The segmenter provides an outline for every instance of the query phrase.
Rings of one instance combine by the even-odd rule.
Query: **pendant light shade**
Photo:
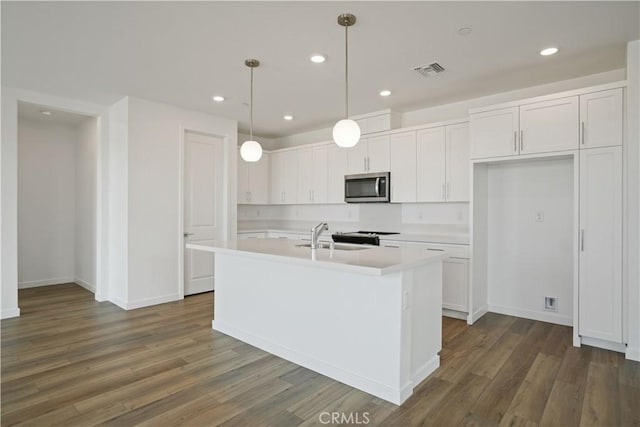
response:
[[[250,139],[242,144],[240,153],[243,160],[249,162],[258,162],[262,156],[262,147],[257,141],[253,140],[253,69],[259,66],[260,62],[256,59],[245,59],[245,65],[250,68],[251,72],[250,85]]]
[[[355,146],[359,141],[361,134],[359,126],[354,120],[348,119],[342,119],[336,123],[333,129],[333,139],[336,144],[341,147],[347,148]]]
[[[333,129],[333,137],[334,141],[338,146],[347,148],[355,146],[359,141],[361,134],[359,126],[354,120],[349,119],[348,104],[348,28],[356,23],[356,16],[349,14],[343,14],[338,16],[337,23],[345,28],[345,118],[337,122]]]

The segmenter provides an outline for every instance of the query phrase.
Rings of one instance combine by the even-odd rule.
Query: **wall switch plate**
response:
[[[538,211],[536,214],[536,222],[544,222],[544,212],[542,211]]]
[[[545,311],[552,311],[557,312],[557,298],[553,297],[545,297]]]

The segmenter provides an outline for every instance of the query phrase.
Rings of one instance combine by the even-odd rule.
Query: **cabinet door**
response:
[[[391,188],[391,202],[416,202],[416,131],[391,135],[390,140],[390,170],[391,174],[390,178]]]
[[[312,203],[327,203],[328,170],[328,150],[327,146],[320,146],[312,149],[312,155],[311,180],[312,184],[311,189],[312,190],[311,199]],[[300,163],[301,166],[304,163]]]
[[[312,149],[299,149],[297,153],[297,160],[298,164],[297,171],[297,202],[302,204],[312,203],[312,169],[314,165],[313,160],[313,153]]]
[[[298,152],[301,150],[291,150],[289,151],[284,151],[283,166],[283,203],[288,204],[294,204],[298,202],[297,192],[298,190]]]
[[[353,147],[346,149],[342,149],[347,151],[348,155],[348,174],[366,173],[367,158],[367,139],[361,138],[359,142]]]
[[[333,144],[328,147],[328,176],[327,203],[344,203],[344,176],[349,173],[348,164],[348,154],[346,150]]]
[[[519,107],[513,107],[472,114],[470,118],[471,140],[471,158],[486,158],[518,155],[518,145],[519,115]]]
[[[577,149],[579,145],[578,134],[578,97],[570,97],[520,106],[520,154],[538,153]]]
[[[469,173],[470,169],[469,156],[469,126],[467,122],[462,124],[447,126],[446,131],[446,185],[445,192],[447,201],[469,201],[469,183],[470,177]]]
[[[445,171],[446,135],[445,126],[418,131],[417,136],[417,202],[428,202],[443,201],[445,196]]]
[[[580,96],[580,116],[581,126],[580,130],[581,142],[580,148],[590,148],[622,145],[623,125],[623,95],[622,88],[593,93]]]
[[[250,204],[267,204],[269,201],[269,174],[270,154],[264,152],[261,158],[258,162],[253,162],[248,164],[249,170],[249,188]]]
[[[271,167],[270,174],[271,178],[270,187],[270,200],[272,204],[283,204],[283,196],[284,188],[283,184],[284,178],[284,152],[276,152],[271,154]]]
[[[580,154],[580,215],[579,266],[579,335],[620,343],[622,342],[622,282],[621,278],[622,224],[622,147],[610,147],[582,150]]]
[[[242,204],[249,202],[249,168],[248,163],[241,158],[239,150],[238,152],[238,161],[237,165],[238,172],[237,203]]]
[[[460,259],[450,258],[443,261],[443,308],[453,310],[464,312],[468,312],[468,260]]]
[[[368,168],[368,172],[385,172],[390,171],[390,162],[389,158],[390,154],[390,139],[389,135],[367,138],[368,152],[368,159],[367,164]]]

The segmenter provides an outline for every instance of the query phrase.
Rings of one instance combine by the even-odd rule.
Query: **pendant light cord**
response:
[[[348,93],[349,89],[348,68],[348,30],[349,26],[345,24],[345,101],[346,119],[350,118],[349,117],[349,112]]]
[[[253,67],[251,67],[250,70],[251,75],[250,90],[250,140],[253,141]]]

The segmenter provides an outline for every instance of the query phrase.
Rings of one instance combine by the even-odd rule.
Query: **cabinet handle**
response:
[[[365,156],[363,159],[363,167],[364,171],[367,171],[367,159]]]
[[[585,237],[585,233],[584,229],[581,229],[581,251],[584,252],[585,245],[584,243]]]
[[[311,189],[309,189],[308,200],[311,201],[312,199],[311,193]]]
[[[442,187],[442,199],[445,200],[446,198],[445,189],[445,185],[443,182]]]
[[[312,194],[311,192],[312,197],[312,201],[316,200],[315,199],[315,191],[316,190],[312,189]]]
[[[370,157],[367,156],[367,171],[370,171]]]
[[[248,195],[248,201],[251,201],[252,199],[252,194],[249,190]]]
[[[517,142],[517,131],[514,130],[513,141],[514,148],[514,152],[516,152],[518,151]]]
[[[448,200],[449,198],[449,183],[448,181],[445,185],[445,199]]]
[[[584,145],[585,143],[585,121],[581,122],[581,144]]]
[[[523,130],[520,130],[520,152],[522,153],[524,147],[523,134]]]

